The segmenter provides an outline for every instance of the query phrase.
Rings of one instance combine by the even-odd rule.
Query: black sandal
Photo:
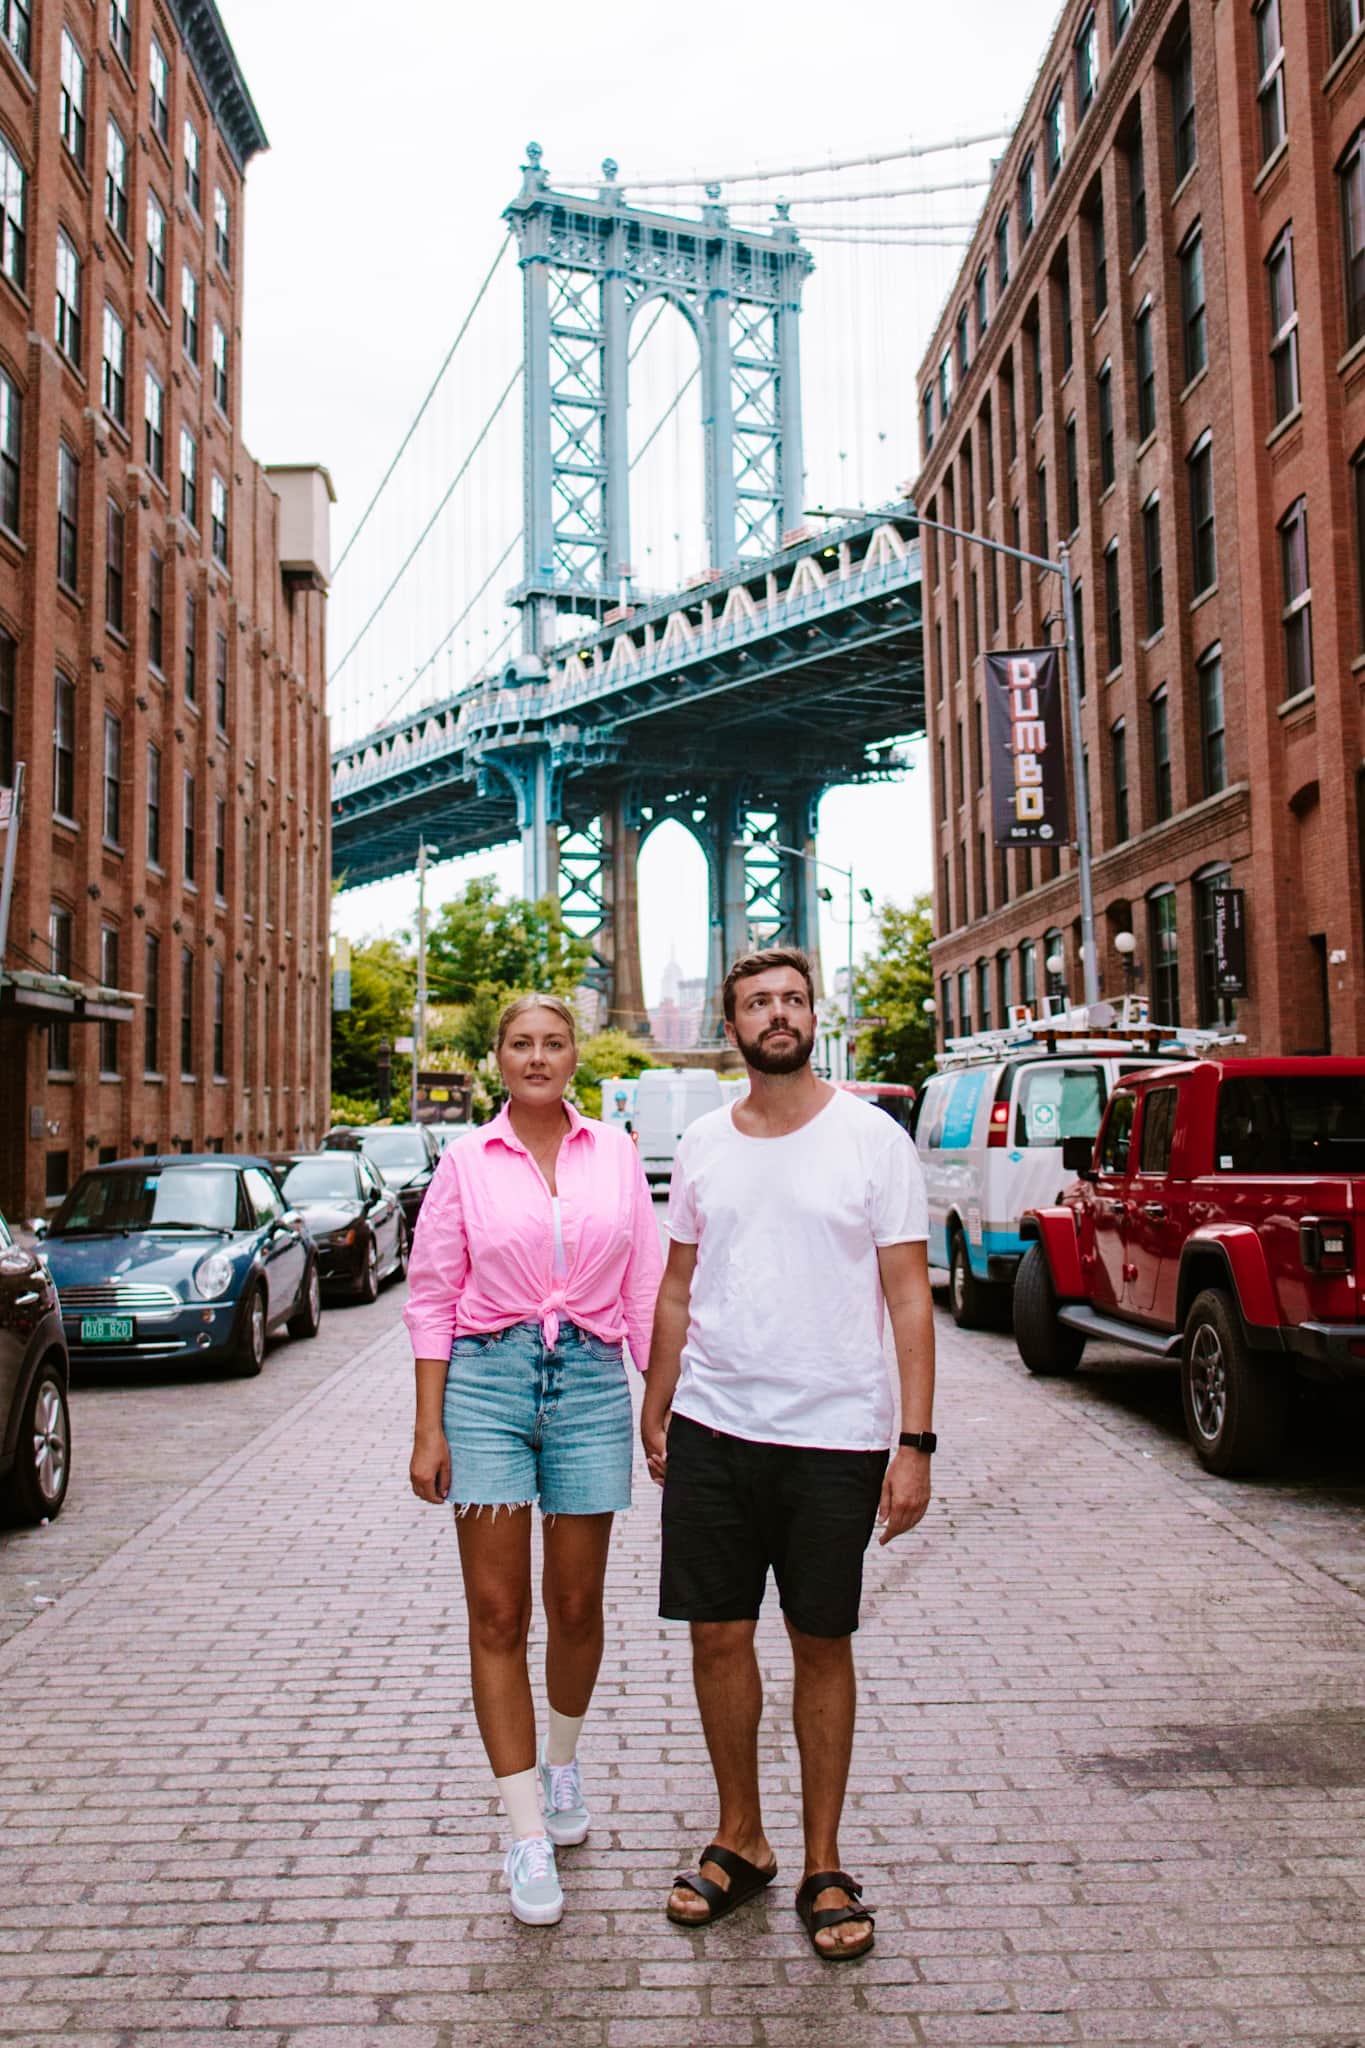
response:
[[[677,1914],[670,1905],[665,1909],[670,1922],[688,1928],[698,1928],[713,1925],[727,1916],[767,1887],[777,1875],[777,1862],[765,1871],[736,1853],[717,1844],[711,1844],[701,1854],[698,1871],[681,1873],[675,1879],[675,1888],[686,1888],[702,1898],[710,1910],[702,1919]],[[700,1865],[709,1862],[717,1865],[730,1877],[728,1890],[701,1874]]]
[[[872,1949],[875,1937],[875,1912],[862,1903],[861,1886],[843,1871],[814,1872],[805,1879],[796,1895],[796,1910],[806,1928],[814,1951],[823,1961],[838,1962],[857,1959]],[[817,1932],[856,1920],[865,1920],[871,1924],[866,1940],[859,1945],[829,1949],[820,1946],[815,1939]],[[814,1901],[821,1892],[830,1888],[841,1888],[855,1903],[849,1906],[815,1909]]]

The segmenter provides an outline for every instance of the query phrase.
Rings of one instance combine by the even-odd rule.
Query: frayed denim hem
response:
[[[490,1514],[490,1518],[494,1520],[499,1512],[505,1511],[510,1514],[537,1505],[533,1498],[522,1501],[489,1503],[471,1502],[453,1505],[454,1518],[458,1521],[471,1516],[477,1517],[486,1511]]]

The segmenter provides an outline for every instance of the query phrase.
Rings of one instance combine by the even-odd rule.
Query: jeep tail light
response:
[[[1008,1126],[1010,1111],[1008,1102],[997,1102],[992,1106],[988,1130],[987,1143],[988,1149],[1004,1149],[1008,1143]]]
[[[1353,1241],[1350,1223],[1344,1219],[1320,1218],[1305,1218],[1300,1226],[1300,1246],[1303,1265],[1310,1270],[1327,1273],[1349,1272],[1353,1263]]]

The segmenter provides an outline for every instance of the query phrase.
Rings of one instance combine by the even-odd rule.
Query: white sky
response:
[[[292,0],[219,0],[273,148],[247,174],[245,358],[246,440],[261,461],[324,461],[335,480],[334,557],[352,532],[495,255],[528,138],[541,142],[550,176],[590,177],[607,154],[637,178],[814,163],[996,130],[1016,118],[1052,28],[1056,0],[864,0],[844,12],[797,0],[778,11],[696,0],[685,9],[622,0],[484,8],[449,0]],[[808,503],[880,503],[917,468],[915,371],[961,250],[811,244],[817,267],[806,288],[802,362]],[[445,518],[338,679],[332,703],[335,735],[368,729],[436,646],[520,525],[519,392],[513,394]],[[509,254],[412,450],[334,588],[329,634],[334,667],[431,513],[520,356],[518,276]],[[820,851],[882,897],[903,901],[930,884],[929,779],[926,763],[899,785],[829,792],[822,805]],[[706,559],[696,533],[695,385],[640,467],[633,506],[636,573],[659,589]],[[705,886],[701,853],[678,829],[664,829],[642,857],[642,949],[650,999],[671,949],[687,974],[705,971]],[[789,195],[798,221],[802,191],[870,192],[982,174],[992,152],[981,149],[747,188],[748,197]],[[408,702],[457,688],[501,639],[507,620],[500,596],[520,571],[519,549]],[[935,222],[961,241],[984,194],[974,191],[810,208],[807,221]],[[685,340],[667,320],[643,352],[632,385],[632,440],[637,448],[691,367]],[[414,917],[415,883],[403,879],[343,896],[337,923],[353,937],[404,927]],[[432,871],[436,902],[476,871],[520,887],[520,851],[508,848]],[[846,901],[838,876],[826,877],[836,896],[822,939],[827,978],[844,956]]]

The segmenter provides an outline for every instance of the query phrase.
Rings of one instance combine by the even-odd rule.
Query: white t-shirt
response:
[[[720,1431],[760,1443],[881,1451],[890,1441],[895,1406],[881,1342],[884,1315],[876,1248],[928,1237],[927,1203],[922,1170],[911,1138],[881,1110],[839,1089],[810,1122],[787,1136],[754,1139],[736,1129],[728,1104],[693,1122],[681,1139],[673,1171],[666,1227],[671,1238],[699,1247],[675,1406],[675,1412]]]

